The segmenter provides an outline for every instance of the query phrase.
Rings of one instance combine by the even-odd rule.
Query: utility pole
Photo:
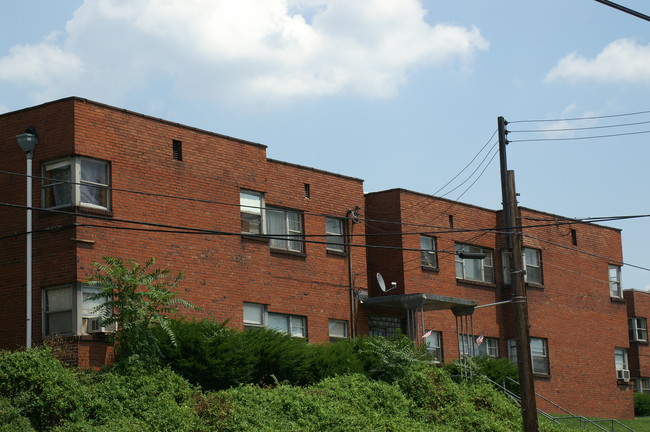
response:
[[[506,128],[507,123],[503,117],[498,117],[498,129],[502,187],[504,224],[506,229],[507,248],[510,253],[510,278],[512,290],[512,303],[515,311],[516,342],[520,388],[521,408],[525,432],[538,432],[538,426],[530,344],[527,296],[524,279],[522,235],[519,213],[516,196],[514,171],[507,170],[506,146],[508,142],[506,138]]]

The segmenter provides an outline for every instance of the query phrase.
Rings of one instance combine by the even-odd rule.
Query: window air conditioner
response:
[[[621,369],[623,370],[617,370],[617,379],[622,380],[625,382],[629,382],[630,380],[630,371],[626,369]]]
[[[101,318],[97,317],[92,318],[84,318],[85,324],[85,331],[88,333],[101,333],[114,332],[116,329],[116,323],[111,324],[107,326],[101,326]]]

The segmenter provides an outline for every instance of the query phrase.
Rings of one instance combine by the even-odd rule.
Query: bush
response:
[[[0,396],[0,432],[14,432],[18,431],[23,432],[33,432],[34,430],[28,418],[24,417],[17,408],[11,405],[8,399]]]
[[[279,382],[286,382],[297,385],[308,385],[316,383],[326,377],[349,373],[359,373],[363,371],[363,366],[356,353],[355,344],[351,341],[343,341],[325,345],[309,344],[303,339],[296,338],[270,329],[258,328],[240,332],[213,321],[196,321],[174,320],[170,323],[171,330],[177,335],[177,344],[173,344],[164,332],[158,330],[157,335],[163,360],[175,371],[191,382],[207,390],[220,390],[246,383],[269,385]]]
[[[634,408],[635,416],[640,417],[650,416],[650,394],[642,393],[634,393]]]
[[[517,395],[519,394],[518,377],[519,377],[517,364],[512,362],[506,358],[496,358],[486,355],[482,355],[477,357],[469,358],[469,367],[474,378],[486,377],[498,384],[504,386],[509,391]],[[445,365],[445,369],[454,377],[460,376],[460,366],[458,361]]]
[[[4,351],[0,352],[0,392],[21,415],[29,419],[34,428],[38,430],[45,430],[50,427],[81,416],[84,407],[85,393],[79,385],[76,374],[73,370],[65,368],[53,355],[49,348],[36,348],[26,351],[12,352]]]

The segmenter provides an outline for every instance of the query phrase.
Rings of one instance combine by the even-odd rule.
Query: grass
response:
[[[636,432],[650,432],[650,417],[638,417],[633,420],[619,420],[619,422],[632,429]],[[585,430],[580,425],[579,420],[565,420],[559,423],[571,430]],[[592,418],[598,425],[609,431],[611,430],[611,423],[600,422]],[[628,430],[615,424],[614,431],[619,432],[629,432]],[[588,430],[594,430],[594,427],[589,427]],[[540,418],[540,422],[547,420]]]
[[[638,417],[633,420],[621,420],[621,422],[632,429],[637,432],[650,432],[650,417]]]

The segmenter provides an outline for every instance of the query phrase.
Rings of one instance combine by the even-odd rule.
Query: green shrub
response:
[[[486,377],[498,384],[503,386],[512,393],[519,395],[518,376],[518,368],[516,363],[514,363],[507,358],[497,358],[485,355],[481,355],[473,358],[469,358],[467,366],[471,372],[472,377],[478,379],[482,376]],[[444,367],[452,377],[460,377],[460,363],[457,361],[448,364]]]
[[[79,418],[82,414],[85,399],[85,395],[79,384],[76,373],[72,370],[64,367],[52,354],[50,348],[36,348],[26,351],[11,352],[5,351],[0,352],[0,392],[21,415],[27,417],[36,430],[43,430],[71,419]]]
[[[8,399],[0,396],[0,432],[33,432],[34,430],[28,418],[24,417],[17,408],[11,405]]]
[[[650,416],[650,394],[642,393],[634,393],[634,406],[635,416],[640,417]]]
[[[354,339],[355,349],[363,365],[365,373],[371,378],[389,382],[395,382],[414,370],[421,370],[429,365],[423,350],[404,335],[399,335],[393,338],[377,337],[359,337]]]

